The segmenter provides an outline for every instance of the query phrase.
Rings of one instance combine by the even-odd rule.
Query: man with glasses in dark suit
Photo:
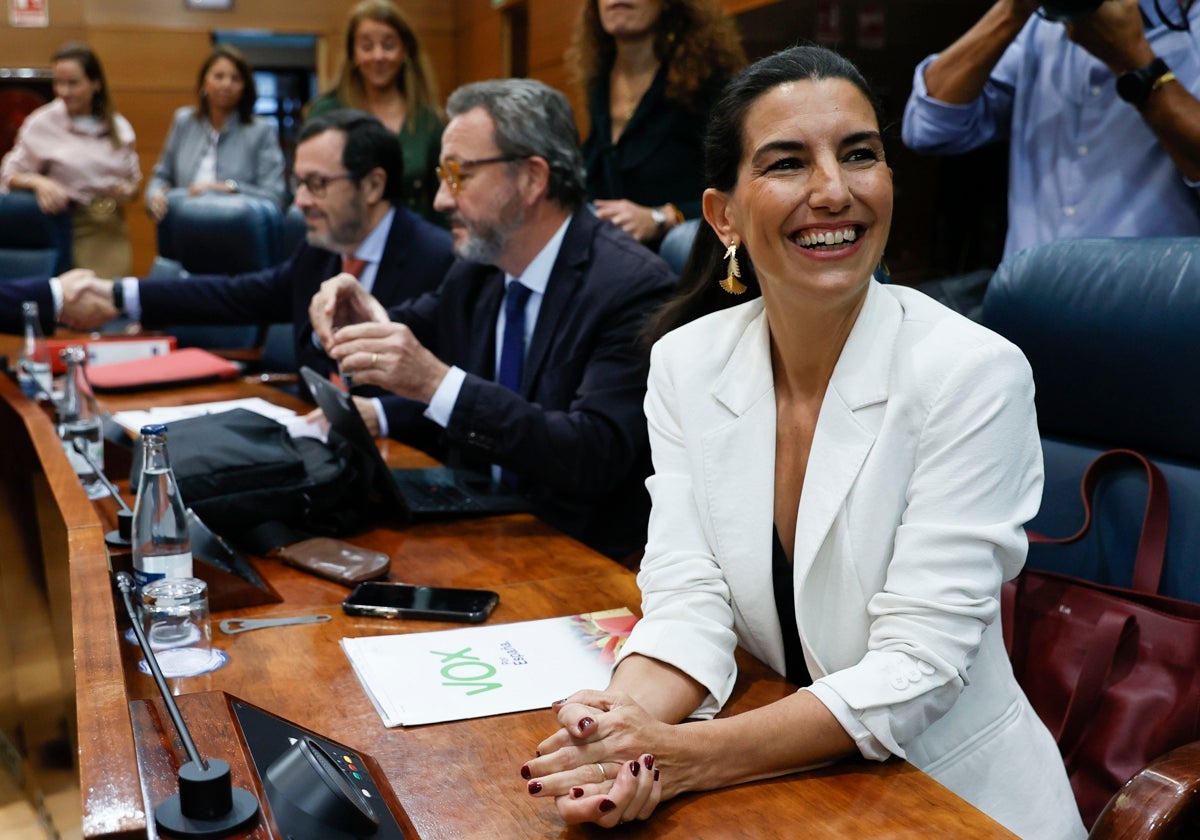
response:
[[[526,495],[539,517],[612,557],[624,558],[644,545],[649,500],[642,483],[649,471],[647,430],[641,408],[646,386],[646,359],[635,341],[645,316],[663,301],[676,281],[665,263],[616,227],[597,218],[583,205],[585,177],[572,110],[563,94],[533,80],[508,78],[461,87],[449,98],[435,208],[449,216],[457,261],[438,290],[390,310],[346,277],[333,278],[314,298],[309,313],[317,336],[354,381],[380,386],[407,398],[387,420],[392,435],[452,464],[479,467]]]

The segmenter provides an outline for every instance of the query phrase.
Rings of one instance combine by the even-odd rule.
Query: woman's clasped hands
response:
[[[580,691],[553,705],[561,728],[537,746],[537,757],[522,766],[521,773],[532,796],[553,797],[561,817],[569,824],[591,822],[607,827],[648,818],[662,800],[680,791],[674,789],[664,798],[664,782],[672,771],[670,745],[675,728],[655,719],[626,695],[614,692]]]

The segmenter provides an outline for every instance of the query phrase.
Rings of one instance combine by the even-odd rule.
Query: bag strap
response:
[[[1096,489],[1101,479],[1123,467],[1140,465],[1146,474],[1148,483],[1147,498],[1135,561],[1132,588],[1150,594],[1158,594],[1164,565],[1169,517],[1169,491],[1165,477],[1158,467],[1138,452],[1126,449],[1113,449],[1098,455],[1089,465],[1081,481],[1081,494],[1086,518],[1078,532],[1068,537],[1053,538],[1031,531],[1027,534],[1031,543],[1064,545],[1076,542],[1088,533],[1093,520],[1092,504]]]
[[[1072,691],[1062,723],[1054,737],[1069,768],[1076,750],[1082,741],[1085,732],[1101,702],[1108,676],[1116,660],[1119,645],[1128,630],[1137,624],[1134,615],[1109,609],[1105,611],[1096,625],[1094,633],[1086,651],[1075,686]]]

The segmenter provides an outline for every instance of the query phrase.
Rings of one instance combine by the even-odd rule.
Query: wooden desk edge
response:
[[[51,419],[41,407],[25,398],[15,383],[0,376],[0,396],[22,425],[41,465],[66,533],[70,571],[69,604],[51,603],[54,624],[69,622],[75,669],[74,690],[84,837],[127,837],[145,836],[144,813],[129,811],[129,802],[141,802],[139,786],[130,774],[112,773],[111,766],[137,767],[132,725],[127,713],[114,715],[113,710],[128,708],[117,634],[86,633],[86,627],[115,626],[104,528],[65,455]],[[90,662],[88,673],[103,675],[82,685],[78,680],[82,662]]]

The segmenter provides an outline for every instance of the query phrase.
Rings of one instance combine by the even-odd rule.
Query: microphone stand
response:
[[[256,797],[245,789],[232,787],[230,764],[220,759],[204,759],[197,750],[142,627],[132,600],[134,585],[132,576],[125,572],[117,572],[115,578],[134,632],[172,721],[190,760],[178,769],[179,792],[160,803],[155,809],[155,824],[161,833],[183,838],[217,838],[226,836],[250,824],[258,816],[259,806]]]
[[[133,512],[125,502],[118,489],[106,475],[101,465],[99,465],[88,450],[86,441],[80,438],[74,438],[73,443],[75,451],[82,456],[108,490],[119,506],[118,515],[118,528],[105,534],[105,541],[109,546],[120,547],[131,545],[131,529]]]

